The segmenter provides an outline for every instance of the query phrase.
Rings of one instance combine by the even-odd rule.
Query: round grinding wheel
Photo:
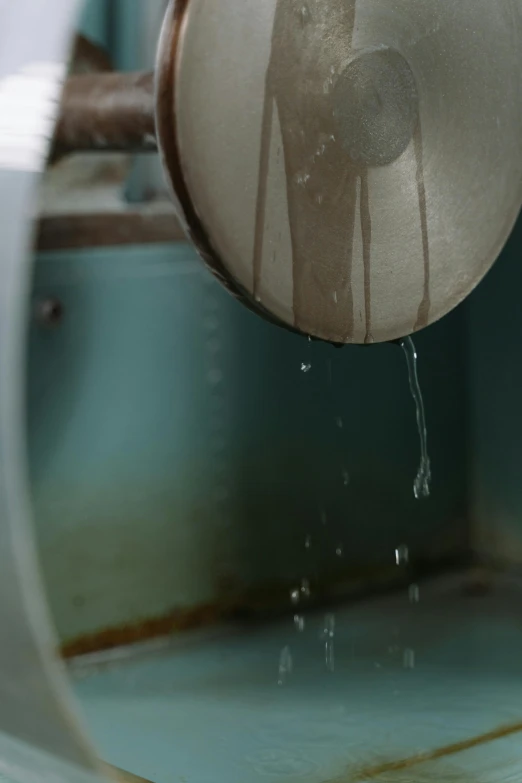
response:
[[[157,121],[160,146],[180,215],[205,260],[234,293],[265,316],[308,335],[338,343],[369,343],[400,338],[439,319],[469,294],[499,255],[522,204],[522,0],[263,0],[171,0],[158,50]]]

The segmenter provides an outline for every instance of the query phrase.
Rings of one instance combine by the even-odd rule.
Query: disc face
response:
[[[342,343],[383,341],[397,338],[429,325],[457,305],[479,282],[500,253],[522,204],[522,0],[302,0],[192,0],[185,4],[174,2],[160,43],[158,100],[172,104],[161,111],[171,122],[159,123],[160,144],[168,149],[173,188],[190,229],[208,261],[254,306],[287,325],[319,338]]]

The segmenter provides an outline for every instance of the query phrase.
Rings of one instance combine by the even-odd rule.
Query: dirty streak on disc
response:
[[[218,3],[189,0],[170,3],[158,55],[158,127],[161,149],[180,213],[201,254],[228,287],[250,306],[283,325],[325,340],[343,343],[367,343],[395,339],[429,325],[461,302],[482,278],[501,251],[520,209],[522,174],[522,0],[441,0],[313,0],[222,0]]]

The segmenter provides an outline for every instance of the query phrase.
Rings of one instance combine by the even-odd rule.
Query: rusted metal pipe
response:
[[[154,114],[154,73],[120,73],[104,73],[73,75],[65,83],[60,117],[56,129],[53,159],[74,152],[101,151],[112,152],[155,152],[157,148]]]

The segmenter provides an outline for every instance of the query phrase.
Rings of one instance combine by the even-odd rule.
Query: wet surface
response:
[[[408,590],[394,597],[371,601],[335,613],[334,637],[328,637],[329,657],[325,657],[325,614],[307,615],[304,629],[298,631],[291,620],[257,630],[224,632],[217,637],[175,643],[108,664],[75,664],[75,688],[103,759],[159,783],[170,781],[246,783],[261,781],[354,781],[375,780],[386,783],[456,780],[477,783],[508,783],[522,778],[522,658],[519,653],[522,636],[519,607],[522,593],[518,586],[492,585],[491,591],[474,598],[462,589],[464,580],[455,578],[419,587],[418,602],[410,602]],[[287,648],[293,664],[286,669],[283,685],[278,685],[281,652]]]
[[[413,141],[416,168],[411,173],[416,180],[422,238],[423,294],[414,328],[419,329],[428,325],[430,312],[430,264],[427,205],[423,161],[423,142],[418,92],[415,77],[407,61],[398,51],[383,45],[360,50],[354,45],[356,2],[340,0],[323,5],[280,1],[276,5],[270,60],[267,71],[261,137],[253,264],[253,294],[260,303],[263,251],[271,149],[275,113],[280,121],[292,251],[293,323],[300,331],[335,341],[372,343],[372,214],[369,182],[372,169],[390,165],[403,155]],[[364,327],[357,323],[353,286],[353,272],[357,223],[360,227],[364,278]]]

